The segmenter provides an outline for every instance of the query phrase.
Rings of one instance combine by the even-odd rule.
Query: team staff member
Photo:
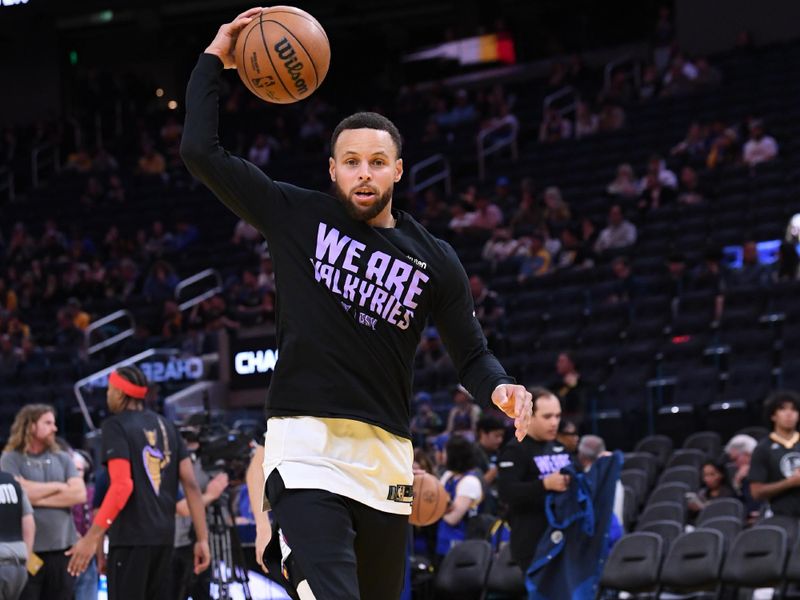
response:
[[[753,498],[759,501],[768,501],[773,514],[800,518],[800,434],[797,430],[800,413],[800,396],[793,391],[784,390],[775,392],[766,400],[764,409],[766,417],[772,422],[773,431],[759,442],[752,454],[749,473],[750,491]]]
[[[18,600],[27,580],[26,562],[32,551],[35,534],[35,524],[32,507],[21,485],[10,474],[0,471],[0,600]]]
[[[35,574],[29,578],[22,596],[23,600],[72,600],[76,580],[67,571],[68,558],[63,554],[78,537],[71,511],[72,506],[86,502],[86,488],[83,480],[77,471],[70,455],[60,449],[56,442],[55,410],[49,405],[33,404],[24,407],[18,412],[12,425],[9,440],[0,459],[0,469],[14,476],[25,491],[33,507],[36,532],[33,550],[37,558],[32,563],[41,564]]]
[[[358,113],[343,120],[333,131],[328,169],[333,188],[331,195],[274,181],[254,165],[229,153],[219,145],[218,112],[220,77],[224,68],[235,68],[233,53],[238,32],[262,10],[255,7],[223,26],[197,62],[187,89],[186,118],[180,153],[191,173],[208,186],[223,203],[267,237],[274,264],[277,290],[276,322],[280,355],[266,401],[265,471],[267,499],[289,547],[317,599],[395,600],[401,594],[413,478],[409,414],[413,359],[428,317],[432,316],[466,387],[479,402],[496,404],[516,420],[520,435],[524,435],[530,398],[523,386],[515,386],[489,351],[476,317],[467,278],[452,247],[435,238],[407,214],[392,208],[393,185],[402,178],[401,137],[395,125],[376,113]]]
[[[560,470],[571,462],[569,455],[562,446],[555,444],[561,413],[561,403],[554,394],[543,388],[532,388],[533,407],[527,435],[522,441],[512,440],[506,445],[500,457],[498,481],[500,500],[508,505],[508,520],[511,530],[510,548],[513,559],[525,572],[532,560],[540,538],[548,525],[545,509],[545,497],[548,492],[565,492],[569,485],[569,476],[561,474]]]
[[[148,390],[146,377],[137,367],[129,366],[110,373],[107,395],[108,408],[114,414],[102,425],[102,458],[107,462],[110,478],[110,486],[88,533],[66,553],[70,557],[68,571],[75,576],[84,570],[108,530],[109,552],[106,568],[109,600],[149,600],[158,596],[167,578],[174,543],[176,497],[179,477],[186,496],[197,538],[194,548],[194,563],[197,574],[209,566],[210,556],[204,508],[199,488],[194,476],[194,469],[186,448],[171,422],[143,407]]]

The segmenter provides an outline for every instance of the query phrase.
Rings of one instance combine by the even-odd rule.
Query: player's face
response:
[[[334,156],[329,159],[329,171],[337,196],[343,204],[352,218],[364,221],[370,221],[386,210],[390,210],[389,204],[392,198],[393,187],[401,178],[403,171],[402,159],[397,158],[397,149],[388,131],[363,128],[345,130],[341,132],[333,149]]]
[[[561,416],[561,405],[559,399],[551,395],[538,398],[534,403],[534,412],[532,416],[528,430],[528,434],[535,439],[541,441],[552,441],[556,439]]]
[[[779,408],[775,412],[772,417],[773,422],[777,428],[787,430],[796,430],[800,416],[794,404],[790,402],[786,402]]]
[[[117,413],[121,411],[123,407],[123,401],[124,395],[122,391],[111,385],[109,385],[107,391],[107,403],[109,410],[113,413]]]

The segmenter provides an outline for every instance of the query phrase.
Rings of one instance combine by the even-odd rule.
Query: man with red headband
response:
[[[110,487],[89,531],[66,554],[71,557],[68,567],[69,574],[78,575],[84,570],[100,545],[107,530],[109,537],[109,551],[107,571],[109,600],[143,600],[161,597],[171,559],[174,538],[176,497],[179,478],[185,493],[197,538],[194,550],[195,573],[206,570],[210,561],[207,530],[203,503],[190,458],[183,442],[171,422],[143,407],[147,392],[147,381],[140,369],[131,366],[118,369],[110,375],[107,396],[108,408],[114,414],[102,425],[102,460],[107,463],[110,477]]]

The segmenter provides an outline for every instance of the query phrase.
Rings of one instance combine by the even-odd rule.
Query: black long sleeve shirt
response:
[[[307,416],[348,418],[374,424],[408,439],[413,358],[428,315],[433,317],[466,389],[481,403],[487,404],[496,385],[513,381],[490,352],[474,312],[466,275],[452,247],[431,235],[407,213],[394,210],[395,228],[377,228],[351,218],[338,199],[328,194],[274,181],[251,163],[221,148],[218,137],[218,94],[222,63],[215,55],[201,55],[189,81],[181,155],[190,172],[212,190],[227,207],[266,236],[273,260],[277,293],[276,320],[279,356],[266,401],[266,416]]]

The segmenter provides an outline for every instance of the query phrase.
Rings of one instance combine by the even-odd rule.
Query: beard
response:
[[[393,185],[390,185],[388,189],[382,194],[378,195],[377,189],[371,186],[360,185],[355,188],[362,187],[370,187],[376,194],[376,199],[371,206],[362,208],[352,199],[354,192],[347,193],[338,185],[340,184],[333,182],[334,194],[343,206],[351,218],[358,221],[370,221],[383,211],[392,199],[393,191]]]

